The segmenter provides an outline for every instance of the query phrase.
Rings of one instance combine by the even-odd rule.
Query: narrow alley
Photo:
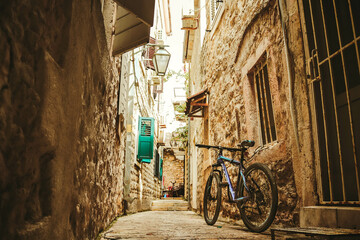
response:
[[[167,239],[271,239],[271,233],[276,233],[276,239],[298,239],[292,235],[297,232],[301,239],[360,239],[360,0],[36,0],[0,0],[0,240],[49,240]]]
[[[166,239],[205,239],[209,240],[214,239],[235,239],[258,240],[270,240],[271,238],[269,232],[258,234],[250,232],[243,226],[228,224],[230,223],[220,222],[213,226],[209,226],[204,222],[203,218],[192,211],[148,211],[122,217],[117,220],[112,227],[103,233],[101,240],[118,239],[160,239],[158,240]]]
[[[214,225],[211,226],[206,224],[202,216],[192,211],[187,210],[188,202],[173,198],[154,201],[150,211],[141,212],[120,217],[113,222],[97,239],[102,240],[136,239],[163,240],[175,240],[186,239],[199,240],[204,239],[208,240],[223,239],[229,239],[238,240],[242,239],[251,240],[307,240],[306,235],[314,240],[319,239],[354,240],[360,239],[360,231],[355,232],[348,229],[335,230],[325,229],[312,229],[313,234],[302,232],[295,232],[299,229],[293,228],[287,228],[288,232],[280,231],[272,231],[268,230],[261,233],[255,233],[251,231],[240,221],[219,221]]]

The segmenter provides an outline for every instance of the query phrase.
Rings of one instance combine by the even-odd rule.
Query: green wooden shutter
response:
[[[142,163],[151,163],[151,160],[153,159],[140,159]]]
[[[138,159],[140,159],[142,163],[143,162],[150,163],[152,158],[153,158],[154,138],[154,119],[152,118],[144,117],[140,117],[139,122],[139,131],[138,152]]]

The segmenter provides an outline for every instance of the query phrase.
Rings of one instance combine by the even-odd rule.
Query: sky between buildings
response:
[[[176,72],[184,70],[184,64],[182,60],[183,54],[184,30],[181,30],[182,24],[182,11],[184,8],[184,13],[188,11],[191,6],[191,1],[187,0],[180,1],[178,0],[170,0],[171,23],[172,25],[172,35],[167,37],[165,44],[170,46],[166,49],[171,53],[171,57],[169,65],[168,70],[173,70]],[[178,88],[185,88],[185,79],[179,78],[175,76],[167,81],[164,85],[163,101],[164,105],[165,117],[165,121],[167,126],[166,131],[168,133],[173,131],[177,128],[185,125],[186,123],[177,122],[175,119],[173,104],[174,101],[185,101],[187,97],[175,97],[174,92],[177,92],[177,95],[182,95],[184,94],[179,94],[180,90]]]

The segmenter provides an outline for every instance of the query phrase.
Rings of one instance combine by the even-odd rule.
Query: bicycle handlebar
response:
[[[219,149],[223,149],[231,151],[242,151],[247,149],[244,147],[253,147],[255,145],[255,141],[249,140],[243,140],[238,146],[242,148],[236,148],[226,147],[210,145],[202,144],[196,144],[194,145],[200,148],[204,148],[208,149],[212,148]]]
[[[241,146],[241,148],[236,148],[226,147],[210,145],[200,144],[196,144],[194,145],[200,148],[204,148],[208,149],[212,148],[219,149],[223,149],[231,151],[243,151],[247,149],[244,147],[250,147],[254,146],[255,142],[253,141],[248,140],[244,140],[239,146]]]
[[[220,148],[217,146],[208,145],[202,144],[196,144],[194,145],[200,148],[208,148],[206,149],[213,148]]]

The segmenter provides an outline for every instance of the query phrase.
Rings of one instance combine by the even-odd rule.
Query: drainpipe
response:
[[[298,127],[296,117],[296,111],[294,105],[294,98],[293,94],[294,86],[294,78],[292,73],[291,62],[289,52],[288,39],[287,34],[286,23],[284,22],[288,22],[288,16],[284,11],[286,6],[284,0],[278,0],[279,11],[280,15],[280,19],[282,27],[282,31],[284,42],[285,53],[287,70],[288,74],[289,88],[289,98],[290,112],[294,130],[294,132],[298,153],[300,153],[300,145],[299,140]]]
[[[190,118],[188,118],[188,139],[187,156],[187,169],[188,167],[187,176],[187,199],[190,204],[190,152],[191,132],[190,122]]]
[[[188,120],[188,145],[187,154],[188,158],[187,165],[188,169],[187,186],[188,191],[187,192],[188,198],[188,202],[191,207],[190,200],[191,202],[190,187],[190,171],[191,173],[190,166],[190,159],[191,141],[191,121],[189,117]],[[191,74],[190,76],[191,71],[190,64],[189,65],[189,71],[188,88],[188,96],[191,96],[190,84],[191,84],[190,78]]]

